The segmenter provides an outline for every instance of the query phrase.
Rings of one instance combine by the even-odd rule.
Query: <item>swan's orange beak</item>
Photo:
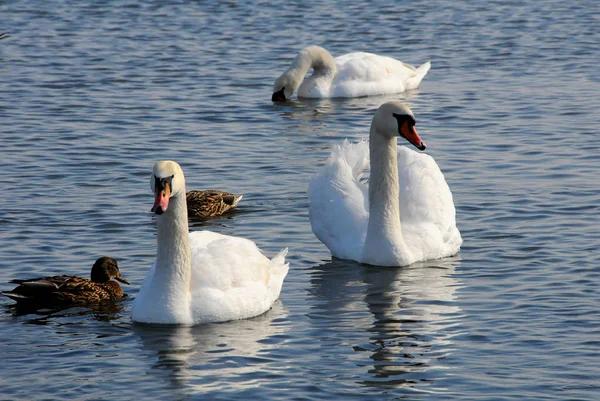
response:
[[[425,150],[426,146],[418,134],[413,125],[409,124],[406,120],[402,125],[400,131],[401,136],[420,150]]]
[[[171,192],[171,188],[170,183],[165,183],[164,188],[161,184],[156,186],[156,190],[154,206],[152,207],[151,211],[156,213],[156,214],[160,215],[166,211],[168,207]]]

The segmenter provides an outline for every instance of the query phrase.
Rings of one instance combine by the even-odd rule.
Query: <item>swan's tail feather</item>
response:
[[[430,69],[431,67],[431,62],[429,61],[427,61],[417,68],[417,76],[418,74],[421,78],[425,76]]]
[[[289,263],[285,263],[285,257],[287,256],[288,252],[288,248],[283,248],[278,254],[271,259],[272,263],[277,267],[282,266],[286,268],[289,267]]]
[[[415,72],[415,76],[411,78],[407,81],[406,88],[408,90],[417,88],[422,80],[431,68],[431,64],[429,60],[417,68]]]
[[[271,298],[273,301],[278,298],[285,278],[288,272],[289,268],[289,263],[285,263],[285,258],[288,252],[288,248],[284,248],[274,257],[270,260],[273,264],[273,268],[272,273],[269,284],[269,289],[271,294]]]

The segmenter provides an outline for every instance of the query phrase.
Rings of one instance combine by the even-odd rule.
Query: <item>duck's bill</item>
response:
[[[409,124],[408,122],[404,122],[400,130],[401,134],[407,141],[413,145],[418,149],[423,151],[427,148],[425,144],[420,137],[417,132],[413,125]]]
[[[120,276],[115,277],[115,281],[116,280],[125,284],[130,285],[130,282],[122,277],[122,276],[118,275]]]

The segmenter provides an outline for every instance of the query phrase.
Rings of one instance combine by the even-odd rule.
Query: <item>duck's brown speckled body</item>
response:
[[[194,190],[187,192],[186,197],[188,213],[188,216],[205,218],[217,216],[222,214],[237,206],[238,202],[242,199],[242,195],[230,193],[218,190],[209,190],[197,191]]]
[[[22,280],[14,280],[10,282],[20,285],[11,291],[3,291],[1,294],[15,300],[18,305],[35,305],[41,307],[51,307],[92,304],[108,300],[113,301],[120,300],[124,295],[122,288],[113,279],[129,284],[121,275],[116,260],[109,257],[101,257],[94,264],[91,271],[91,280],[72,275],[53,276]]]

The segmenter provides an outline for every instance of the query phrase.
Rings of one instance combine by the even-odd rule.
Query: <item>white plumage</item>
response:
[[[297,89],[298,97],[309,98],[349,98],[400,93],[417,87],[430,68],[430,62],[426,62],[418,68],[395,59],[370,53],[361,52],[351,53],[334,58],[324,49],[318,46],[309,46],[301,51],[294,60],[288,70],[276,80],[273,90],[273,100],[288,100]],[[312,67],[313,73],[309,76],[304,78]]]
[[[145,279],[133,304],[132,319],[137,322],[167,324],[198,324],[243,319],[259,315],[269,310],[279,295],[289,266],[285,262],[286,248],[271,260],[264,256],[255,243],[247,239],[206,231],[188,233],[185,185],[183,173],[177,162],[165,161],[155,165],[151,183],[156,196],[153,210],[158,213],[157,259]]]
[[[325,165],[312,180],[309,187],[310,219],[314,234],[329,248],[334,257],[377,265],[392,266],[406,265],[419,261],[450,256],[459,251],[462,239],[455,223],[455,210],[452,194],[435,160],[430,156],[395,144],[402,128],[400,121],[394,114],[415,118],[407,107],[398,102],[389,102],[380,107],[376,114],[371,128],[370,141],[353,144],[347,141],[334,147]],[[370,165],[370,185],[362,181],[364,169]],[[419,147],[426,147],[417,135],[411,142]]]

